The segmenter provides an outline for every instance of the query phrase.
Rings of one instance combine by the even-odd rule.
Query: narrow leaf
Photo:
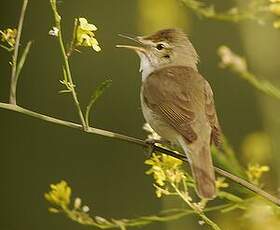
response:
[[[16,77],[17,80],[23,67],[26,60],[28,54],[30,50],[32,43],[32,41],[29,41],[26,46],[21,57],[19,62],[17,66]]]
[[[101,83],[93,93],[90,100],[89,104],[87,105],[86,112],[86,121],[87,127],[89,124],[89,115],[92,108],[95,103],[100,96],[104,93],[105,89],[111,86],[112,82],[112,80],[105,80],[105,81]]]
[[[220,191],[218,194],[219,198],[224,199],[226,199],[235,203],[239,203],[243,201],[243,199],[235,195],[224,191]]]
[[[11,47],[10,48],[5,46],[5,45],[0,44],[0,47],[8,51],[9,52],[13,51],[14,49],[15,48]]]

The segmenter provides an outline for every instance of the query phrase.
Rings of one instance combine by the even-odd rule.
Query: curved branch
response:
[[[140,139],[109,131],[96,128],[90,127],[86,130],[84,130],[83,126],[79,124],[55,118],[35,112],[21,107],[16,105],[4,103],[0,103],[0,108],[21,113],[29,116],[49,122],[57,124],[71,128],[78,129],[84,132],[103,136],[121,140],[127,142],[136,144],[142,146],[146,148],[151,148],[155,151],[157,151],[176,158],[181,160],[185,162],[189,162],[186,156],[158,146],[149,144],[144,141]],[[255,193],[277,205],[280,206],[280,198],[275,197],[263,190],[245,180],[226,171],[220,168],[215,167],[215,171],[219,174],[242,186]]]

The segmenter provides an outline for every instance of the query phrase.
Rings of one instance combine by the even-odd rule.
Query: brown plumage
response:
[[[167,29],[161,30],[156,33],[149,36],[144,37],[145,40],[150,40],[154,42],[166,41],[172,43],[173,43],[177,41],[181,42],[181,38],[186,39],[186,37],[183,31],[179,29],[178,29],[170,28],[172,29]]]
[[[190,151],[188,155],[191,161],[192,171],[196,181],[199,196],[210,198],[214,196],[215,192],[215,179],[210,150],[211,141],[215,144],[220,143],[220,130],[214,105],[213,94],[208,82],[198,73],[189,67],[183,66],[173,66],[159,69],[151,73],[147,78],[143,84],[143,99],[148,108],[156,114],[163,118],[165,122],[182,135]],[[165,138],[166,133],[158,133]]]
[[[215,177],[210,149],[211,144],[219,145],[221,133],[214,104],[213,94],[209,83],[199,74],[197,69],[198,55],[188,38],[181,30],[175,29],[166,29],[157,32],[149,36],[137,37],[141,47],[123,45],[117,46],[135,50],[141,59],[140,70],[142,74],[141,103],[143,114],[146,120],[157,133],[165,139],[181,146],[190,160],[192,172],[196,185],[197,193],[200,197],[210,199],[214,198],[216,194],[215,181]]]

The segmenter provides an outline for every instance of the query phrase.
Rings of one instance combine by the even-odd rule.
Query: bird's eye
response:
[[[157,44],[156,48],[159,50],[161,50],[165,48],[165,47],[162,43],[158,43],[160,44]]]

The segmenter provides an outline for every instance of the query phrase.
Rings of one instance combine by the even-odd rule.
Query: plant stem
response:
[[[74,85],[70,68],[67,53],[66,55],[65,45],[64,47],[60,21],[61,23],[61,17],[58,13],[56,5],[56,0],[50,0],[50,1],[54,15],[55,21],[55,25],[59,31],[58,34],[58,38],[63,58],[64,64],[64,66],[68,80],[70,84],[70,85],[74,86]],[[80,104],[78,99],[77,94],[74,87],[72,87],[71,92],[72,96],[80,118],[82,125],[83,129],[85,129],[86,131],[87,128],[83,113],[81,109]]]
[[[246,72],[237,72],[240,76],[242,78],[246,80],[253,86],[260,91],[276,99],[280,100],[280,89],[275,86],[269,82],[264,80],[261,80],[257,79],[256,75],[248,71],[244,71]]]
[[[172,186],[178,194],[187,204],[194,212],[196,214],[206,223],[210,226],[215,230],[221,230],[219,226],[211,220],[204,214],[202,210],[201,210],[187,199],[185,195],[183,194],[182,193],[175,184],[171,183]]]
[[[27,6],[28,2],[28,0],[24,0],[23,3],[21,11],[21,13],[17,30],[17,34],[16,39],[13,56],[12,59],[12,71],[11,76],[10,91],[10,95],[9,102],[12,104],[16,105],[16,94],[18,77],[17,72],[17,62],[19,50],[20,41],[22,30],[23,23]]]
[[[165,210],[165,211],[160,213],[157,215],[144,216],[132,219],[125,219],[125,221],[121,219],[122,220],[107,221],[102,224],[103,223],[98,223],[95,221],[88,221],[84,222],[81,218],[77,217],[76,213],[71,210],[67,208],[62,210],[70,219],[74,221],[85,225],[99,227],[97,228],[104,229],[108,229],[117,228],[121,227],[116,223],[120,222],[122,223],[124,227],[138,227],[146,225],[155,222],[168,222],[174,220],[176,220],[188,215],[195,214],[195,211],[190,209]],[[208,208],[205,209],[204,212],[208,212],[225,209],[233,205],[231,204],[222,204],[224,205],[219,205]]]
[[[75,17],[74,22],[73,32],[72,39],[70,45],[70,46],[67,53],[67,57],[70,57],[72,53],[75,48],[76,33],[78,24],[78,19],[76,18]]]
[[[223,21],[234,22],[238,22],[246,20],[250,20],[259,21],[261,17],[256,14],[261,13],[267,12],[266,11],[266,5],[262,4],[264,5],[258,7],[254,6],[249,6],[246,10],[242,10],[233,8],[232,7],[233,11],[227,10],[229,11],[223,12],[217,12],[213,6],[206,6],[202,1],[194,0],[181,0],[185,6],[191,10],[197,15],[200,17],[202,17],[210,19],[214,19]]]
[[[129,143],[133,143],[146,148],[150,148],[152,147],[154,151],[157,151],[176,158],[181,160],[185,162],[189,162],[186,156],[177,153],[167,149],[154,145],[149,144],[144,141],[137,138],[132,137],[105,130],[89,127],[86,131],[82,125],[67,121],[55,118],[32,111],[13,104],[1,103],[0,101],[0,108],[21,113],[39,119],[49,122],[72,128],[81,130],[88,133],[99,135],[124,141]],[[265,199],[268,200],[277,205],[280,206],[280,198],[275,197],[254,185],[245,180],[226,171],[220,168],[215,167],[215,171],[220,175],[225,177],[238,184],[259,195]]]

